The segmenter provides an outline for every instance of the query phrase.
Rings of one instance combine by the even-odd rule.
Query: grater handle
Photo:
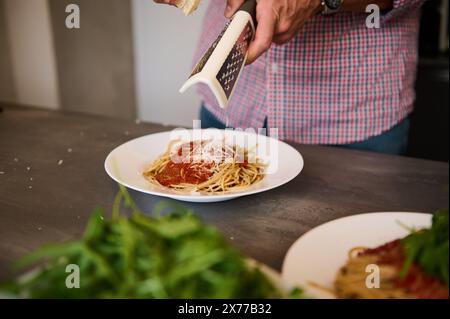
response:
[[[253,24],[255,25],[255,29],[257,24],[256,13],[257,1],[255,0],[248,0],[244,2],[244,3],[240,8],[238,11],[244,11],[250,14],[251,18],[252,16]]]

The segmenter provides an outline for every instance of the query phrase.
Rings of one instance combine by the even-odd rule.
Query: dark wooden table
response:
[[[103,167],[104,159],[113,148],[134,137],[171,129],[157,124],[144,124],[108,118],[1,105],[4,109],[0,116],[0,278],[7,277],[12,263],[16,258],[47,242],[63,241],[79,238],[92,209],[99,206],[109,209],[118,186],[105,174]],[[206,222],[216,226],[246,254],[279,270],[286,251],[297,238],[310,229],[330,220],[349,215],[377,211],[407,211],[430,212],[437,208],[448,207],[449,195],[449,165],[444,163],[317,146],[293,145],[304,155],[305,167],[301,175],[288,184],[272,191],[221,203],[205,204],[183,204],[192,208]],[[144,210],[149,211],[161,198],[132,192],[133,197]]]

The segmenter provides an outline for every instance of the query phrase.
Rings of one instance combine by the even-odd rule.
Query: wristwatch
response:
[[[322,14],[327,15],[329,14],[333,14],[339,12],[340,9],[344,0],[322,0]]]

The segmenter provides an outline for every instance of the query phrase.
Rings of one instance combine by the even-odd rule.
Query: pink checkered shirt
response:
[[[227,111],[221,110],[210,90],[200,85],[198,91],[207,109],[224,123],[228,122],[229,126],[244,128],[261,128],[267,117],[268,128],[277,127],[279,139],[308,144],[345,144],[364,140],[387,131],[408,116],[412,110],[415,97],[414,85],[416,73],[420,7],[424,0],[394,0],[394,8],[381,16],[381,29],[367,29],[366,24],[367,14],[343,13],[332,16],[317,16],[310,20],[292,41],[282,46],[273,45],[271,49],[254,63],[244,69]],[[219,34],[226,22],[223,16],[226,0],[211,0],[206,17],[195,60],[197,61]]]

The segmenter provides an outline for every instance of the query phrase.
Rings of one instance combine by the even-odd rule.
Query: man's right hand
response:
[[[161,4],[166,4],[176,6],[177,0],[154,0],[154,2]]]

